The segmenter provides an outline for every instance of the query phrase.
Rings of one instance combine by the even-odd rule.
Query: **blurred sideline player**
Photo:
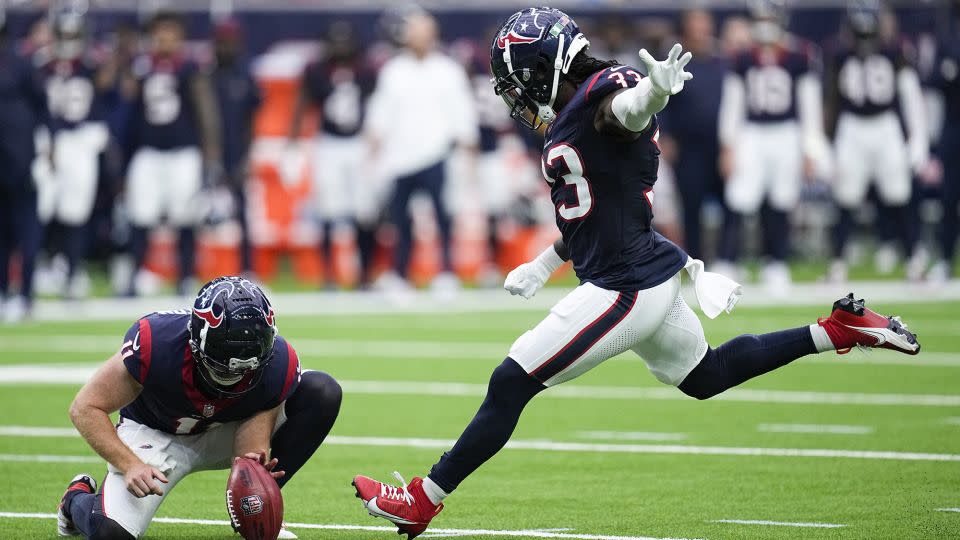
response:
[[[226,20],[217,24],[214,30],[214,42],[215,66],[211,75],[219,108],[220,130],[222,145],[222,162],[226,183],[232,195],[236,217],[240,227],[240,266],[242,274],[250,274],[253,270],[251,241],[246,209],[246,186],[250,173],[250,150],[253,139],[253,126],[254,116],[261,103],[260,89],[250,70],[250,66],[241,58],[242,30],[236,21]]]
[[[303,371],[293,347],[277,333],[274,310],[263,292],[254,283],[239,277],[218,277],[202,287],[191,309],[155,312],[141,318],[128,329],[120,350],[104,363],[78,393],[70,408],[70,418],[87,443],[108,463],[108,472],[99,492],[91,475],[80,474],[71,481],[58,509],[58,534],[96,539],[123,540],[142,537],[162,502],[182,479],[194,471],[229,469],[234,456],[252,457],[267,465],[282,489],[319,447],[338,417],[342,389],[330,375],[317,371]],[[114,427],[108,415],[119,410],[119,421]],[[280,538],[297,538],[285,530]]]
[[[51,52],[42,67],[47,98],[48,117],[47,122],[51,139],[50,154],[41,160],[38,165],[50,164],[49,174],[38,174],[39,211],[44,222],[53,222],[62,227],[62,249],[66,257],[67,269],[63,293],[72,299],[84,296],[89,285],[83,266],[86,258],[92,231],[88,227],[96,197],[100,172],[100,156],[106,148],[109,136],[106,123],[104,102],[108,81],[96,60],[89,53],[84,19],[75,13],[62,13],[54,21],[54,40]]]
[[[479,196],[477,201],[467,202],[471,207],[480,204],[486,215],[488,259],[479,280],[483,284],[499,284],[502,278],[497,265],[500,255],[498,232],[499,226],[507,214],[515,192],[517,179],[512,178],[508,161],[510,149],[504,148],[505,137],[515,133],[516,128],[498,97],[490,91],[490,74],[486,51],[472,40],[462,40],[451,46],[452,55],[464,66],[470,79],[476,105],[479,133],[475,175],[466,174],[468,178],[476,177],[477,185],[466,190]]]
[[[21,54],[16,43],[8,39],[5,12],[0,4],[0,307],[3,322],[18,322],[28,315],[32,307],[34,271],[36,256],[40,246],[41,228],[37,213],[37,199],[31,167],[36,154],[34,133],[47,111],[42,86],[28,56]],[[12,259],[15,252],[19,255],[21,282],[18,294],[11,294],[9,279]]]
[[[639,52],[649,77],[634,68],[589,57],[587,40],[569,16],[551,8],[530,8],[510,16],[492,41],[491,56],[496,92],[504,98],[514,118],[532,129],[546,125],[542,163],[562,237],[533,261],[522,265],[508,275],[504,287],[529,299],[564,261],[570,259],[582,284],[553,307],[546,319],[515,341],[506,360],[493,371],[484,403],[453,448],[442,456],[427,476],[397,487],[357,475],[353,484],[368,513],[390,520],[411,538],[421,534],[443,507],[443,499],[507,443],[526,404],[539,392],[582,375],[608,359],[630,350],[641,356],[658,381],[675,386],[690,397],[705,399],[808,354],[857,346],[881,346],[913,355],[920,351],[915,339],[897,320],[872,313],[851,295],[837,302],[831,315],[812,325],[761,335],[742,335],[714,349],[707,345],[700,321],[680,295],[680,272],[691,269],[702,308],[713,316],[730,307],[740,286],[721,276],[703,272],[703,266],[653,230],[650,198],[655,187],[659,157],[657,116],[672,95],[679,93],[692,75],[683,70],[692,57],[676,44],[665,61],[657,62],[645,49]]]
[[[179,17],[171,13],[161,12],[154,16],[148,26],[150,49],[148,54],[137,59],[135,70],[139,85],[131,135],[134,139],[135,150],[128,168],[125,201],[131,224],[131,249],[137,271],[134,281],[134,292],[149,290],[153,278],[144,267],[148,245],[148,233],[165,218],[178,234],[178,292],[185,295],[193,286],[195,247],[194,233],[202,218],[203,205],[198,197],[203,185],[204,168],[214,176],[221,170],[220,159],[221,153],[218,112],[210,79],[187,55],[184,49],[184,26]]]
[[[833,194],[840,211],[833,237],[833,257],[828,276],[833,281],[846,281],[847,269],[844,250],[853,224],[853,212],[865,203],[869,186],[873,184],[884,207],[883,219],[891,219],[903,243],[906,257],[914,256],[915,241],[911,229],[909,205],[912,192],[912,171],[917,172],[927,163],[929,145],[922,92],[918,75],[900,44],[887,42],[880,34],[881,5],[879,0],[855,0],[848,7],[849,33],[831,59],[827,85],[828,107],[836,121],[834,146],[836,167]],[[922,258],[916,256],[908,266],[908,278],[919,279],[924,271]],[[907,129],[906,138],[901,125],[901,114]]]
[[[360,287],[369,285],[375,238],[375,232],[380,203],[377,191],[373,188],[367,163],[367,146],[361,134],[367,102],[375,84],[375,75],[365,67],[355,30],[347,21],[336,21],[328,28],[324,41],[323,58],[308,65],[304,71],[290,129],[291,142],[300,135],[302,118],[308,106],[318,107],[320,114],[320,124],[314,145],[313,174],[316,208],[323,222],[321,251],[326,267],[325,278],[328,287],[335,287],[335,268],[333,256],[333,239],[337,226],[354,229],[360,262]]]
[[[385,175],[392,179],[392,194],[389,206],[390,216],[399,236],[394,252],[394,269],[380,277],[376,285],[389,293],[404,293],[409,289],[408,276],[413,247],[413,223],[409,207],[414,194],[423,192],[432,200],[441,251],[441,270],[430,285],[438,295],[446,297],[459,291],[460,283],[454,272],[452,247],[453,223],[445,198],[447,157],[453,152],[462,152],[468,161],[475,158],[478,135],[475,105],[469,81],[462,67],[437,49],[439,34],[436,20],[425,11],[405,15],[402,25],[404,49],[386,63],[380,71],[365,122],[366,132],[372,143],[374,155]],[[425,81],[429,81],[429,92],[424,89]],[[475,169],[468,164],[464,170]]]
[[[827,167],[829,148],[823,131],[821,81],[813,45],[787,34],[785,27],[787,16],[783,0],[750,0],[754,46],[736,58],[724,83],[719,118],[722,170],[726,177],[725,198],[731,211],[728,226],[734,228],[733,234],[739,235],[742,217],[762,211],[764,253],[768,259],[762,275],[770,291],[783,294],[792,280],[786,262],[790,248],[790,232],[789,215],[799,201],[804,176],[812,174],[816,165],[821,171]],[[741,241],[734,241],[727,244],[718,267],[722,273],[735,273],[733,265],[738,263]]]
[[[936,282],[944,281],[953,276],[957,239],[960,232],[958,211],[960,204],[960,1],[954,0],[952,7],[952,20],[947,24],[950,31],[940,43],[938,57],[932,79],[933,86],[943,93],[945,105],[945,120],[938,150],[939,156],[943,164],[943,182],[941,188],[941,197],[944,215],[939,229],[940,260],[932,266],[928,274],[929,279]]]

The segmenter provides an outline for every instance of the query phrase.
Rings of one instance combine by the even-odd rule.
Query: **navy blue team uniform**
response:
[[[556,223],[570,252],[575,271],[580,280],[608,290],[635,291],[655,287],[672,277],[684,267],[688,258],[686,253],[653,229],[652,197],[659,164],[659,127],[656,117],[652,118],[649,127],[634,140],[622,141],[598,135],[593,123],[600,102],[609,94],[637,84],[641,79],[639,71],[628,66],[616,66],[600,71],[580,87],[547,130],[542,159],[545,174],[551,185],[551,197],[557,209]]]
[[[134,68],[140,84],[140,90],[135,103],[132,135],[136,148],[145,147],[161,150],[168,150],[199,146],[198,123],[190,88],[191,81],[200,69],[195,62],[179,57],[165,58],[149,56],[140,57]]]
[[[683,92],[671,97],[671,106],[660,114],[664,134],[668,135],[677,142],[677,154],[674,167],[682,208],[684,249],[696,258],[704,258],[706,254],[701,242],[701,210],[705,201],[713,199],[723,205],[723,181],[717,165],[719,161],[718,119],[724,78],[729,67],[729,62],[720,56],[694,57],[688,66],[690,72],[695,74],[695,78],[687,82]],[[724,237],[723,242],[730,241]]]
[[[373,91],[376,83],[375,75],[357,62],[316,61],[309,64],[303,74],[303,85],[311,102],[320,108],[321,118],[318,128],[320,133],[340,137],[352,137],[358,135],[363,125],[366,102]]]
[[[37,213],[37,198],[31,172],[31,165],[36,153],[33,134],[35,129],[43,120],[46,113],[45,97],[39,75],[28,57],[23,56],[16,46],[0,34],[0,300],[8,295],[10,258],[14,250],[18,250],[21,257],[21,296],[29,306],[33,296],[32,285],[35,260],[40,246],[41,229]]]
[[[190,311],[153,313],[135,322],[126,333],[121,354],[128,372],[144,387],[137,399],[119,411],[121,420],[128,419],[158,430],[173,434],[199,434],[216,424],[243,420],[259,412],[276,407],[293,395],[300,382],[300,366],[298,357],[292,346],[280,336],[276,337],[272,357],[258,385],[247,393],[233,398],[216,398],[206,392],[196,372],[196,366],[188,343]],[[240,386],[249,383],[241,380]]]
[[[222,163],[238,209],[236,216],[241,228],[240,256],[242,272],[252,272],[252,252],[246,211],[245,176],[250,147],[253,137],[253,117],[262,102],[262,98],[259,86],[245,63],[237,61],[231,66],[217,66],[213,74],[213,81],[220,112],[222,151]]]
[[[943,180],[941,188],[941,197],[944,213],[939,236],[942,257],[948,269],[948,274],[952,274],[953,263],[956,253],[957,238],[960,233],[960,219],[957,208],[960,203],[960,42],[956,29],[952,35],[943,39],[940,44],[939,57],[933,71],[931,85],[939,90],[943,95],[945,104],[945,121],[937,152],[943,164]],[[956,22],[953,28],[960,28],[960,22]]]

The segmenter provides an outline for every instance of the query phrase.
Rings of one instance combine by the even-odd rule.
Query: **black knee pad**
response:
[[[297,389],[287,402],[285,412],[288,417],[304,410],[319,411],[326,415],[333,414],[338,414],[342,398],[342,388],[334,378],[325,372],[315,371],[307,371],[301,374],[301,380]]]
[[[508,357],[493,371],[488,386],[488,397],[497,399],[514,400],[525,403],[538,393],[546,388],[543,384],[530,375],[512,358]]]
[[[89,537],[89,540],[136,540],[136,537],[130,533],[114,520],[104,517],[94,534]]]

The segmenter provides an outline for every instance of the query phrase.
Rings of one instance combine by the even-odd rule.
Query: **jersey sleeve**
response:
[[[146,383],[150,368],[152,356],[152,328],[148,317],[144,317],[133,324],[126,333],[120,352],[122,360],[128,372],[135,379],[142,385]]]
[[[606,96],[619,90],[635,87],[644,77],[638,69],[625,65],[619,65],[604,69],[596,73],[587,79],[583,100],[586,105],[594,105],[598,103]]]
[[[284,339],[278,336],[275,346],[275,361],[278,361],[284,367],[282,381],[278,398],[276,404],[281,403],[290,397],[295,391],[299,385],[301,378],[301,368],[298,356],[294,348]]]

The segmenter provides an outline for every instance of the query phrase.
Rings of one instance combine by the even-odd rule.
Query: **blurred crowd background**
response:
[[[15,321],[27,316],[34,296],[147,295],[170,289],[192,295],[200,278],[241,272],[272,283],[296,282],[298,288],[372,288],[401,293],[422,285],[447,298],[464,285],[499,286],[503,274],[554,240],[553,209],[540,170],[541,136],[514,125],[489,82],[489,45],[499,23],[523,4],[511,1],[239,0],[0,0],[0,292],[2,320]],[[609,0],[556,2],[575,18],[590,41],[591,55],[635,65],[641,46],[661,56],[677,40],[694,53],[693,79],[662,115],[660,176],[654,197],[655,227],[690,253],[740,280],[767,284],[771,294],[786,294],[793,280],[893,277],[939,283],[952,277],[960,189],[960,1]]]

